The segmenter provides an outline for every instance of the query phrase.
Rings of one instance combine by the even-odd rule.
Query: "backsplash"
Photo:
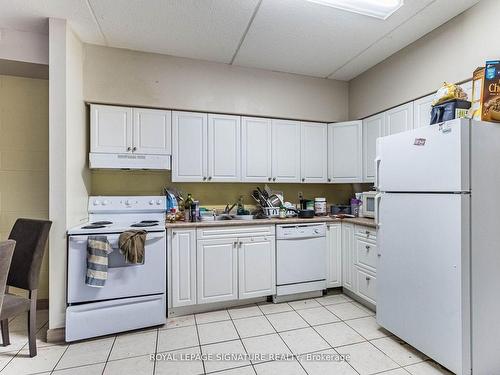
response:
[[[201,206],[221,206],[235,202],[242,194],[244,197],[244,203],[250,205],[255,203],[250,195],[252,190],[257,186],[261,186],[265,184],[249,183],[171,183],[171,171],[120,171],[92,170],[91,195],[160,195],[165,186],[171,186],[186,193],[191,193],[195,199],[200,201]],[[371,189],[371,184],[269,184],[273,190],[283,191],[285,200],[294,203],[298,203],[298,192],[302,192],[305,198],[323,197],[327,199],[328,204],[337,203],[347,203],[354,193]]]

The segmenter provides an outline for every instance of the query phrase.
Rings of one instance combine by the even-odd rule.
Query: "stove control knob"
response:
[[[161,205],[161,200],[157,200],[156,203],[156,205]]]
[[[152,201],[151,199],[149,202],[149,205],[153,205],[154,203],[153,199]]]
[[[317,234],[319,234],[319,229],[314,229],[314,233]]]
[[[99,200],[95,200],[93,203],[94,206],[96,206],[100,205],[100,201]]]
[[[109,202],[106,200],[105,199],[102,203],[103,206],[107,205]]]
[[[125,205],[130,206],[131,205],[131,201],[130,200],[126,200],[125,203]]]

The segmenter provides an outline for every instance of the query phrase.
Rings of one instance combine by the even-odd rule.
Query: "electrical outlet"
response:
[[[298,193],[298,199],[301,200],[303,199],[303,194],[300,190]]]

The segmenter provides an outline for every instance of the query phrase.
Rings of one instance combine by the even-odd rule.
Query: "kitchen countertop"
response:
[[[312,218],[293,218],[281,219],[277,218],[246,220],[224,220],[214,221],[190,222],[183,222],[181,221],[173,223],[166,223],[166,228],[197,228],[202,227],[225,226],[237,226],[260,225],[289,224],[305,223],[324,222],[330,223],[339,222],[346,222],[371,227],[376,228],[375,219],[358,217],[359,218],[345,218],[341,219],[337,218],[332,218],[328,216],[319,216]]]

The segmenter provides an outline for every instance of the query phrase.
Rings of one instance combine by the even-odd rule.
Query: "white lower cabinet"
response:
[[[327,224],[327,265],[328,269],[327,276],[327,288],[339,287],[342,286],[342,223],[335,223],[333,224]]]
[[[238,299],[238,282],[237,239],[216,239],[212,240],[197,240],[197,300],[198,304],[235,300]]]
[[[374,228],[347,223],[342,223],[341,227],[342,239],[342,286],[346,289],[360,298],[374,305],[376,304],[376,267],[378,255],[376,243],[376,231]]]
[[[272,295],[276,293],[275,268],[275,236],[267,237],[255,237],[243,238],[238,240],[238,261],[239,299],[251,298]]]
[[[196,233],[195,229],[180,230],[178,229],[173,229],[169,231],[169,245],[168,254],[170,275],[169,277],[170,285],[168,297],[170,299],[169,303],[173,307],[178,307],[182,306],[193,305],[197,303],[196,294]]]
[[[356,294],[360,297],[375,305],[376,303],[376,276],[370,272],[365,269],[360,267],[356,267],[355,271],[357,288],[356,289]]]
[[[262,225],[260,226],[218,227],[210,227],[195,229],[168,229],[168,285],[169,307],[179,307],[200,304],[228,301],[273,295],[276,291],[275,270],[276,272],[275,226]]]
[[[354,238],[354,262],[353,271],[355,282],[354,292],[360,297],[369,302],[375,305],[376,303],[376,271],[378,259],[378,254],[376,242],[376,231],[374,228],[357,225],[355,225]]]
[[[348,223],[342,223],[342,286],[347,289],[354,292],[355,287],[354,270],[354,224]]]

